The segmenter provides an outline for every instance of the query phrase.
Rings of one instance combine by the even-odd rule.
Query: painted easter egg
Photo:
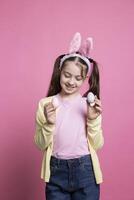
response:
[[[59,107],[60,104],[58,98],[54,97],[52,100],[52,103],[55,108]]]
[[[89,92],[87,96],[87,100],[90,105],[93,106],[95,105],[95,101],[94,103],[95,99],[95,95],[91,92]]]

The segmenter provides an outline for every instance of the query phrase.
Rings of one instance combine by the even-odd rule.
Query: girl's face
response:
[[[84,78],[82,77],[81,68],[81,67],[77,65],[79,64],[74,62],[76,61],[66,61],[66,62],[64,66],[61,71],[60,82],[60,83],[62,90],[61,92],[64,94],[69,95],[78,93],[80,88],[84,81],[87,76]],[[84,67],[82,68],[86,68],[86,66],[85,65],[81,65]]]

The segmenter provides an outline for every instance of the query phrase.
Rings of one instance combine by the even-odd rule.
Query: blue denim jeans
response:
[[[77,158],[64,160],[66,159],[60,159],[53,156],[51,156],[50,165],[50,167],[51,173],[49,182],[46,183],[46,187],[45,191],[46,195],[46,200],[99,200],[100,194],[100,184],[96,184],[95,178],[93,170],[92,162],[90,154]]]

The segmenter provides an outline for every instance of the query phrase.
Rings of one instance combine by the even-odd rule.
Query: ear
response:
[[[84,79],[84,81],[87,81],[89,79],[89,75],[86,75]]]

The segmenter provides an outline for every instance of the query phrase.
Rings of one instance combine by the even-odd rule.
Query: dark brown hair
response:
[[[89,88],[83,95],[83,97],[86,97],[88,93],[89,92],[93,92],[100,100],[100,82],[99,71],[97,62],[90,58],[88,58],[90,62],[93,66],[91,75],[89,76],[88,85],[89,83]],[[47,97],[55,95],[61,91],[60,81],[60,77],[61,71],[59,70],[60,62],[61,58],[66,55],[60,55],[56,60],[54,64],[54,66],[52,76],[50,82],[49,88],[47,93]],[[86,74],[87,74],[88,68],[87,64],[80,58],[76,56],[77,57],[71,57],[67,59],[63,62],[62,67],[64,67],[64,65],[66,62],[67,61],[74,61],[77,59],[83,66],[83,64],[87,66],[86,70]],[[78,53],[80,52],[75,52]]]

